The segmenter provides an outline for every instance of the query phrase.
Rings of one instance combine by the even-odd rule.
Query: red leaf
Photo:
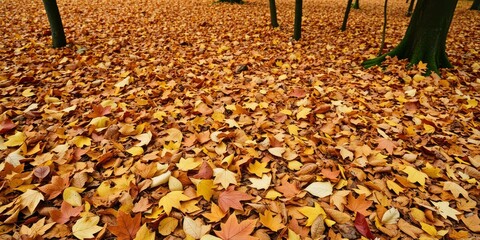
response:
[[[117,220],[117,225],[108,227],[108,230],[120,240],[132,240],[135,238],[136,234],[140,228],[141,222],[141,214],[137,214],[134,218],[131,218],[130,214],[125,213],[122,211],[118,211]]]
[[[372,234],[370,230],[367,222],[365,216],[358,212],[357,211],[356,217],[354,223],[354,225],[358,232],[364,236],[370,239],[375,239],[374,235]]]
[[[16,127],[16,125],[13,121],[9,119],[6,119],[0,122],[0,134],[2,134],[6,133]]]
[[[234,190],[234,186],[230,186],[227,190],[221,193],[220,194],[218,200],[218,204],[220,208],[221,208],[223,212],[226,212],[231,208],[239,210],[243,210],[243,207],[240,201],[245,200],[250,200],[254,198],[250,195],[243,192],[237,191]]]
[[[213,170],[210,166],[207,161],[204,161],[201,166],[198,172],[198,173],[191,177],[194,177],[192,178],[205,179],[211,179],[213,175]]]

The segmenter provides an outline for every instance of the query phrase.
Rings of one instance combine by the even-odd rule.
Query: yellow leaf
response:
[[[277,191],[273,189],[269,189],[271,190],[268,190],[266,195],[265,198],[268,199],[273,200],[279,197],[284,196],[282,194]]]
[[[336,225],[336,222],[332,220],[328,219],[325,219],[325,223],[328,227],[332,227],[335,223]]]
[[[466,109],[474,108],[478,106],[478,101],[475,99],[468,99],[467,102],[469,104],[465,105],[464,105]]]
[[[299,127],[295,125],[289,125],[287,126],[289,134],[291,135],[298,136],[298,133]]]
[[[94,238],[94,234],[102,230],[102,227],[98,226],[97,225],[101,217],[97,216],[85,216],[77,220],[77,222],[73,225],[72,230],[73,235],[78,238],[82,240],[86,238]]]
[[[29,213],[32,214],[37,206],[38,206],[39,202],[44,200],[43,196],[39,191],[28,189],[23,194],[19,196],[19,203],[22,209],[26,207],[27,208],[28,208]]]
[[[287,109],[284,109],[279,112],[282,113],[286,115],[292,115],[292,111]]]
[[[423,230],[431,236],[435,237],[436,235],[437,237],[437,231],[435,227],[431,225],[421,222],[420,222],[422,229]]]
[[[271,211],[267,210],[265,210],[263,215],[260,212],[260,223],[261,223],[266,227],[275,232],[279,230],[284,228],[285,226],[286,225],[282,224],[282,217],[278,214],[274,217]]]
[[[252,182],[252,184],[248,186],[251,186],[252,188],[259,189],[257,190],[263,189],[267,190],[270,186],[271,181],[272,177],[268,175],[264,175],[261,179],[255,178],[248,178],[248,180]]]
[[[147,133],[145,133],[134,136],[134,138],[140,141],[139,143],[135,144],[135,146],[139,146],[139,147],[148,145],[150,142],[152,138],[152,134],[149,130]]]
[[[451,192],[455,198],[459,198],[460,195],[463,195],[466,199],[470,199],[468,192],[462,187],[456,183],[449,181],[447,181],[444,183],[443,190]]]
[[[221,162],[221,163],[224,167],[228,167],[231,163],[234,157],[234,154],[230,154],[230,155],[224,158]]]
[[[146,224],[146,223],[142,225],[136,234],[134,240],[155,240],[155,233],[149,230]]]
[[[155,118],[159,120],[160,121],[162,121],[165,116],[166,118],[167,114],[163,111],[158,111],[154,113],[153,116]]]
[[[422,130],[422,134],[430,134],[435,132],[435,127],[432,126],[428,124],[423,124],[424,130],[423,132]]]
[[[180,171],[187,171],[192,170],[196,168],[201,165],[203,161],[201,159],[189,158],[181,158],[177,164],[176,165]]]
[[[17,132],[13,135],[6,138],[9,139],[5,142],[4,143],[5,146],[10,147],[19,146],[23,144],[26,139],[26,135],[22,132]]]
[[[214,175],[213,173],[214,177],[215,175],[214,184],[221,184],[224,189],[228,189],[227,188],[230,184],[234,184],[235,186],[237,183],[235,176],[236,177],[235,173],[232,172],[227,169],[219,168],[215,168],[214,171]]]
[[[172,176],[170,176],[168,182],[169,190],[172,191],[182,191],[183,189],[183,184],[176,178]]]
[[[70,142],[70,144],[74,144],[75,145],[79,148],[81,148],[85,146],[90,146],[91,144],[91,139],[87,137],[83,136],[75,136]]]
[[[314,207],[310,207],[306,206],[299,209],[300,210],[298,211],[308,218],[307,219],[306,226],[311,226],[317,217],[321,215],[322,216],[325,218],[326,216],[326,214],[323,208],[316,202],[314,203]]]
[[[421,172],[410,166],[406,166],[402,171],[408,174],[407,180],[412,183],[418,182],[421,186],[423,186],[425,185],[425,181],[428,176],[425,173]]]
[[[212,117],[213,120],[219,122],[223,122],[225,119],[225,115],[223,113],[219,112],[214,112],[211,117]]]
[[[174,128],[171,128],[165,131],[168,135],[164,140],[167,141],[171,141],[178,142],[176,143],[182,142],[183,136],[182,132],[178,129]]]
[[[399,193],[403,192],[404,189],[399,185],[394,182],[395,181],[388,180],[386,181],[388,189],[392,190],[393,191],[398,195]]]
[[[210,213],[206,213],[202,214],[203,216],[209,220],[209,222],[218,222],[227,214],[223,212],[219,206],[212,202],[211,207],[211,211]]]
[[[27,89],[22,92],[22,96],[27,97],[35,96],[35,93],[32,92],[32,89]]]
[[[305,118],[307,118],[307,117],[310,113],[312,109],[310,108],[308,108],[304,107],[306,108],[301,108],[299,112],[297,112],[296,116],[297,120]]]
[[[301,162],[297,161],[289,161],[287,167],[289,168],[287,169],[293,170],[297,170],[302,169],[300,168],[304,165]]]
[[[132,82],[133,82],[133,78],[130,76],[128,76],[126,77],[122,80],[116,83],[114,86],[118,88],[121,88],[127,85]]]
[[[63,192],[63,200],[73,206],[81,206],[82,204],[82,198],[80,194],[78,193],[83,191],[84,190],[79,188],[73,187],[67,187]]]
[[[268,165],[268,162],[261,162],[255,161],[252,165],[252,163],[249,164],[248,169],[249,172],[254,174],[258,176],[258,177],[262,177],[263,174],[266,173],[270,172],[270,169],[265,167]]]
[[[299,235],[289,228],[288,231],[288,240],[301,240],[301,239],[300,235]]]
[[[183,191],[173,191],[171,192],[170,192],[164,196],[159,200],[159,206],[163,208],[167,214],[168,216],[173,208],[181,209],[181,205],[180,202],[189,200],[191,199],[187,196],[183,194]]]
[[[105,116],[100,116],[102,117],[97,117],[92,119],[89,124],[90,125],[95,126],[97,128],[105,128],[107,126],[109,119],[109,118]]]
[[[433,178],[437,178],[441,177],[441,169],[438,168],[433,166],[429,163],[427,162],[425,167],[423,168],[422,169],[423,172],[427,174],[427,176]]]
[[[137,156],[143,154],[144,152],[143,148],[139,146],[134,146],[129,149],[125,151],[129,153],[133,156]]]
[[[167,217],[161,220],[159,225],[158,228],[159,233],[164,236],[168,236],[169,235],[177,228],[178,224],[179,221],[175,218],[171,217]]]
[[[214,185],[213,180],[207,179],[203,180],[202,180],[197,184],[196,189],[197,187],[197,196],[202,196],[205,200],[210,201],[211,198],[213,194],[213,189]]]

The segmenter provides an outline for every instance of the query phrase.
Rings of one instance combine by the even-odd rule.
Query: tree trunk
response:
[[[277,16],[275,0],[269,0],[270,9],[271,23],[272,27],[274,28],[279,27],[278,21],[277,20]]]
[[[66,39],[62,22],[56,0],[42,0],[44,5],[50,26],[52,37],[53,47],[56,48],[62,47],[66,45]]]
[[[413,8],[414,6],[415,0],[411,0],[410,5],[409,3],[409,7],[407,11],[406,16],[409,17],[412,15]]]
[[[474,2],[473,2],[471,7],[470,10],[480,10],[480,0],[474,0]]]
[[[359,2],[359,0],[355,0],[355,1],[352,7],[354,8],[352,9],[360,9]]]
[[[387,14],[388,0],[385,0],[384,7],[384,20],[382,34],[382,39],[380,49],[378,54],[379,56],[382,55],[385,43],[386,30],[387,24]]]
[[[348,1],[344,17],[341,29],[341,31],[345,31],[346,30],[348,18],[352,3],[352,0],[348,0]]]
[[[293,39],[295,40],[299,40],[301,37],[301,30],[302,14],[302,10],[303,0],[295,0],[295,13],[294,26],[294,30]]]
[[[448,68],[452,66],[448,60],[445,50],[446,40],[449,29],[458,0],[418,0],[409,25],[403,39],[398,46],[388,53],[376,58],[365,61],[361,64],[366,68],[378,65],[385,60],[386,56],[396,56],[400,59],[409,59],[410,65],[416,64],[421,61],[427,64],[428,70],[438,72],[438,68]]]

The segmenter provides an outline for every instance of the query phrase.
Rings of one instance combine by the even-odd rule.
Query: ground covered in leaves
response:
[[[214,4],[209,0],[87,0],[58,1],[70,46],[52,50],[48,23],[41,1],[1,0],[0,5],[0,114],[0,238],[32,238],[205,239],[353,239],[365,238],[396,239],[479,238],[480,168],[480,111],[478,107],[480,86],[480,12],[467,10],[472,2],[460,0],[447,42],[447,50],[454,69],[442,70],[440,76],[423,76],[424,64],[407,69],[404,61],[389,59],[382,68],[362,69],[360,62],[377,54],[380,41],[383,1],[360,0],[360,10],[352,10],[347,31],[339,31],[345,5],[343,1],[305,0],[302,40],[292,42],[294,1],[277,0],[280,29],[270,29],[268,2],[257,0],[242,5]],[[404,0],[390,1],[386,47],[391,50],[401,39],[409,20],[405,15],[407,5]]]

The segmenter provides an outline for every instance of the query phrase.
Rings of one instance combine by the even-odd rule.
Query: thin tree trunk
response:
[[[355,1],[352,7],[354,9],[360,9],[359,2],[359,0],[355,0]]]
[[[400,59],[409,59],[410,65],[415,64],[421,61],[427,64],[428,70],[438,72],[438,68],[447,68],[452,66],[448,60],[446,53],[446,40],[447,36],[458,0],[418,0],[409,25],[402,41],[390,52],[376,58],[365,61],[362,65],[367,68],[375,65],[379,65],[388,56],[396,56]]]
[[[415,0],[411,0],[410,5],[409,3],[409,7],[407,11],[406,16],[409,17],[412,15],[413,8],[414,6]]]
[[[56,48],[62,47],[66,45],[66,39],[62,22],[56,0],[42,0],[44,5],[50,26],[52,37],[53,47]]]
[[[473,1],[471,8],[470,6],[470,10],[480,10],[480,0],[474,0],[474,3]]]
[[[382,35],[382,39],[380,49],[378,54],[379,56],[382,55],[385,43],[385,39],[387,23],[387,12],[388,0],[385,0],[384,7],[384,21]]]
[[[270,9],[271,23],[271,24],[273,28],[279,27],[279,25],[277,19],[277,14],[275,0],[269,0]]]
[[[294,26],[294,30],[293,39],[295,40],[299,40],[301,37],[301,30],[302,14],[302,10],[303,0],[295,0],[295,13]]]
[[[348,18],[352,3],[352,0],[348,0],[348,1],[344,17],[341,29],[341,31],[345,31],[346,30]]]

